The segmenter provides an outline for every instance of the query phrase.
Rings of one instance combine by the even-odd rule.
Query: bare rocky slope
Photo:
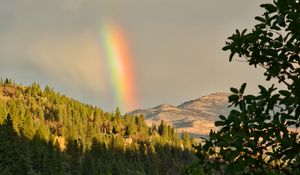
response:
[[[197,99],[185,102],[177,106],[168,105],[164,104],[153,108],[148,109],[144,109],[135,110],[129,114],[138,115],[143,114],[145,117],[147,125],[152,125],[153,123],[158,124],[163,120],[172,125],[176,128],[179,132],[183,130],[188,132],[196,137],[203,136],[207,136],[211,129],[215,130],[214,122],[217,120],[219,115],[227,115],[230,110],[228,100],[229,93],[214,93],[209,95],[201,97]]]

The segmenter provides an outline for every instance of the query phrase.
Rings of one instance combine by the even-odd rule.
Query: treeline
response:
[[[60,94],[47,86],[42,90],[39,85],[35,83],[27,87],[15,84],[10,80],[0,81],[0,170],[1,174],[28,174],[32,175],[47,174],[153,174],[178,174],[182,173],[184,168],[190,164],[195,158],[192,153],[192,147],[193,139],[185,132],[180,138],[175,129],[164,122],[157,126],[148,127],[143,116],[136,116],[122,115],[118,109],[111,113],[105,112],[99,108],[90,105],[84,104]]]

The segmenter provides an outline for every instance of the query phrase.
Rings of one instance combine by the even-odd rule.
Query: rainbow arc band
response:
[[[114,25],[110,24],[106,24],[101,26],[101,43],[104,59],[108,67],[111,83],[114,90],[115,102],[122,112],[127,112],[137,107],[137,101],[135,93],[136,93],[134,81],[134,73],[133,68],[132,57],[128,49],[128,45],[126,41],[126,36],[119,26]]]

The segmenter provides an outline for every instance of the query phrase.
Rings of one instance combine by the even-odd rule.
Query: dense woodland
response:
[[[105,112],[99,108],[90,105],[84,104],[60,94],[47,86],[42,90],[39,85],[35,83],[27,87],[15,84],[10,79],[0,80],[0,169],[1,175],[10,175],[27,174],[34,175],[87,174],[91,175],[98,174],[181,174],[188,165],[195,160],[192,147],[193,139],[186,133],[179,135],[175,129],[163,122],[157,126],[148,127],[143,116],[137,116],[121,115],[118,109],[111,113]]]

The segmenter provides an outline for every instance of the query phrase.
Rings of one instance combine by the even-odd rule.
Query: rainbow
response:
[[[127,41],[124,33],[119,26],[114,25],[110,24],[101,25],[101,32],[100,39],[102,54],[101,54],[107,67],[108,73],[110,76],[111,84],[114,91],[114,95],[115,105],[119,107],[122,112],[127,112],[137,107],[137,101],[135,93],[136,93],[135,87],[133,65],[132,61],[132,57],[129,51]]]

